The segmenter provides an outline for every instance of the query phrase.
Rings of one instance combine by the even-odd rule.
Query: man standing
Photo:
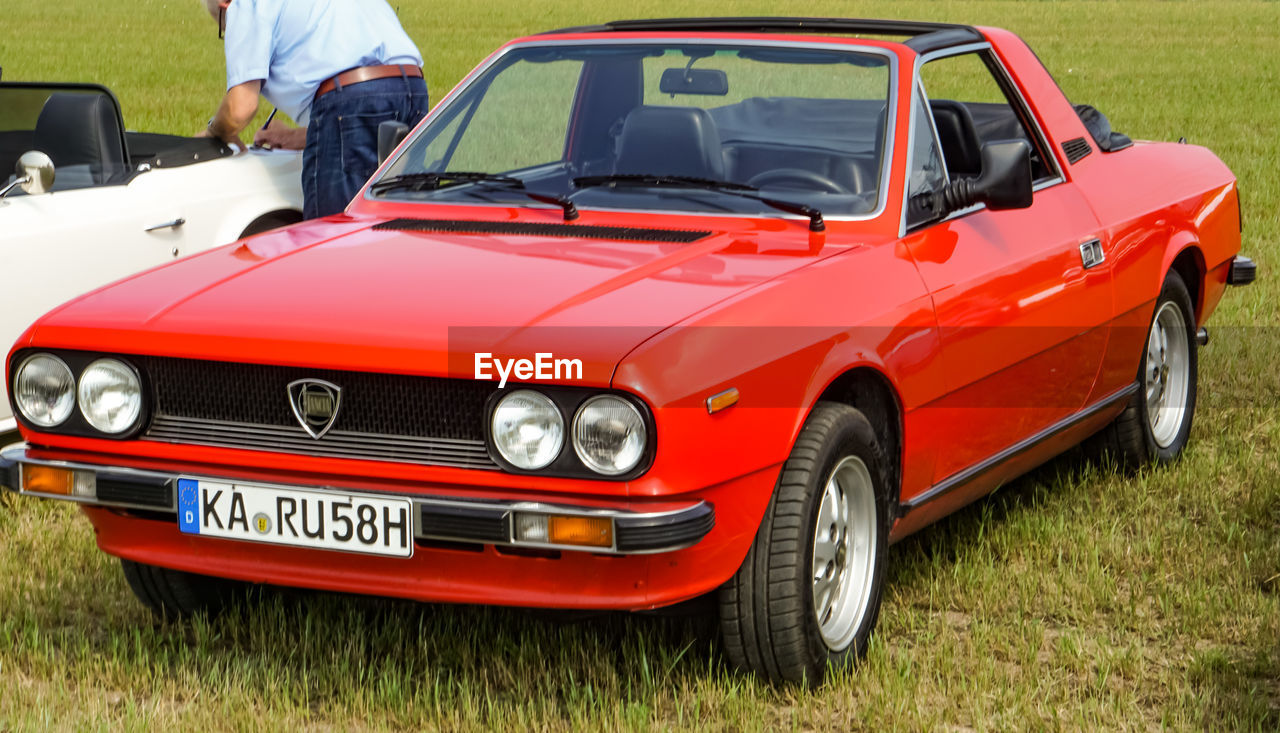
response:
[[[302,125],[296,129],[280,123],[266,125],[254,135],[254,143],[279,149],[303,149],[304,216],[308,219],[341,212],[377,168],[377,127],[383,120],[398,120],[412,127],[428,112],[427,88],[421,72],[422,57],[385,0],[205,0],[208,11],[218,20],[220,39],[225,35],[227,92],[203,136],[218,138],[229,144],[244,147],[239,135],[257,114],[259,93]]]

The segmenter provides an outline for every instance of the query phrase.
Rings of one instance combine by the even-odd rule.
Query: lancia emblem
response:
[[[311,437],[318,440],[327,433],[335,422],[340,407],[341,387],[323,380],[313,379],[304,379],[291,382],[288,386],[289,400],[294,416]]]

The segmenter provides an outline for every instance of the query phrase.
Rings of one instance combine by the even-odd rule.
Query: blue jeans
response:
[[[380,122],[397,119],[413,128],[429,110],[427,88],[424,79],[391,77],[359,83],[331,91],[314,102],[308,127],[303,159],[304,218],[310,219],[342,212],[377,168],[377,132]]]

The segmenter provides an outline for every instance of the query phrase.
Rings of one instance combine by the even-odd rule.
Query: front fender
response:
[[[642,395],[653,407],[658,441],[653,468],[631,488],[642,495],[677,492],[721,483],[752,472],[777,467],[787,458],[809,412],[827,387],[849,369],[862,366],[878,370],[898,389],[901,403],[908,410],[936,398],[946,389],[937,359],[937,329],[931,303],[913,263],[888,243],[849,250],[738,296],[659,334],[627,355],[616,369],[612,386]],[[738,390],[739,403],[714,414],[709,413],[706,398],[731,388]]]
[[[216,180],[239,181],[241,195],[228,201],[212,234],[211,246],[229,243],[239,239],[248,226],[263,215],[278,211],[302,212],[301,169],[301,154],[284,152],[263,153],[247,152],[214,163],[223,164],[220,170],[213,172]]]

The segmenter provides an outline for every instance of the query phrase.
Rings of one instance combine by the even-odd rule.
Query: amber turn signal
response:
[[[735,388],[731,388],[710,397],[706,401],[708,412],[712,414],[732,406],[738,402],[739,398],[739,391]]]
[[[22,468],[22,487],[24,491],[38,493],[69,496],[73,493],[75,476],[72,470],[53,467],[24,464]]]
[[[548,535],[550,544],[588,546],[610,548],[613,544],[613,533],[612,520],[605,518],[566,516],[550,516],[548,520]]]
[[[57,467],[22,464],[22,491],[27,492],[59,496],[76,497],[92,499],[96,497],[96,476],[93,472],[75,471]]]

